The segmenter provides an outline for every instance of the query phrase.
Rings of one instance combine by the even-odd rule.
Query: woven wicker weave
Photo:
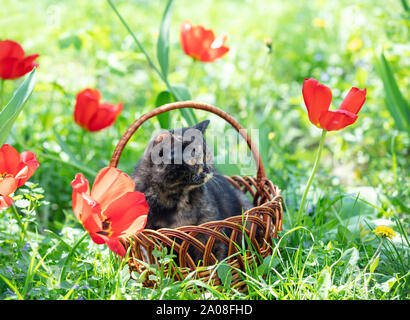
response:
[[[234,269],[245,270],[245,258],[241,252],[237,253],[243,237],[246,233],[248,241],[260,257],[264,258],[272,253],[272,238],[277,236],[277,232],[282,230],[283,211],[282,206],[282,199],[279,188],[266,178],[264,167],[259,153],[244,129],[238,122],[225,112],[211,105],[193,101],[186,101],[167,104],[157,108],[145,114],[135,121],[127,130],[118,143],[109,166],[116,167],[122,152],[128,141],[137,129],[147,120],[157,115],[171,110],[183,108],[194,108],[211,112],[224,119],[235,128],[246,141],[257,164],[257,177],[226,176],[233,186],[245,193],[249,193],[253,200],[254,207],[240,215],[217,221],[208,222],[198,226],[185,226],[174,229],[163,228],[158,230],[146,229],[128,239],[123,240],[123,244],[127,248],[131,245],[129,264],[130,271],[143,272],[147,268],[137,260],[150,264],[158,264],[157,260],[152,253],[155,249],[160,250],[165,247],[178,256],[177,268],[173,263],[170,268],[176,279],[181,280],[194,271],[197,278],[206,281],[210,281],[215,285],[221,284],[218,274],[211,268],[197,268],[188,251],[191,247],[200,252],[203,258],[201,266],[213,266],[218,261],[212,252],[215,243],[221,242],[228,246],[228,257],[233,256],[226,261],[233,269],[231,286],[240,291],[246,291],[246,285],[241,275]],[[155,286],[155,282],[147,279],[143,282],[145,286],[151,287]],[[198,235],[207,240],[205,242],[197,239]]]

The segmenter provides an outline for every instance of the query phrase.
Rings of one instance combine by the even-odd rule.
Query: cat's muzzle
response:
[[[206,172],[204,171],[200,173],[199,174],[192,177],[192,183],[195,185],[202,185],[204,184],[212,178],[212,172]]]

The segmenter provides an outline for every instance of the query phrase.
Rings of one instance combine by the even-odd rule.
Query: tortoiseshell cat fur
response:
[[[143,192],[150,207],[146,228],[156,230],[162,228],[173,228],[190,225],[199,225],[208,221],[221,220],[234,215],[239,215],[253,206],[248,198],[241,192],[233,187],[225,177],[216,170],[213,164],[213,156],[206,144],[203,134],[210,123],[208,119],[191,127],[163,131],[152,138],[148,144],[144,153],[134,170],[132,177],[136,185],[135,190]],[[214,253],[219,260],[226,252],[226,246],[219,246]],[[166,140],[170,144],[170,148],[166,149],[161,144]],[[159,163],[155,160],[154,153],[158,154],[162,159]],[[177,146],[178,141],[182,147],[178,153]],[[195,137],[189,136],[191,132],[195,132]],[[198,258],[192,253],[197,263]],[[198,236],[198,240],[205,240]]]

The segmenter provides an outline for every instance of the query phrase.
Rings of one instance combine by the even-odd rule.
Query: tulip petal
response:
[[[20,162],[20,156],[17,150],[11,146],[7,144],[5,144],[1,147],[0,152],[0,175],[7,173],[8,174],[13,175],[13,176],[17,174],[18,167]]]
[[[90,236],[94,243],[99,244],[99,245],[107,243],[109,240],[108,238],[101,235],[97,233],[89,233]]]
[[[145,228],[147,221],[148,216],[146,215],[142,215],[136,219],[129,227],[129,228],[125,230],[122,234],[123,237],[126,237],[134,235],[140,232]]]
[[[1,59],[0,62],[0,78],[5,80],[10,79],[14,79],[19,77],[19,63],[20,61],[16,58],[12,58],[6,57],[8,58]]]
[[[99,101],[101,98],[101,93],[96,89],[91,89],[87,88],[77,94],[75,107],[74,114],[74,118],[75,122],[84,128],[88,130],[89,123],[96,113],[98,109],[99,105]]]
[[[116,253],[122,257],[123,257],[126,255],[126,251],[124,247],[120,242],[118,239],[110,239],[107,243],[107,245],[111,251],[115,252]]]
[[[309,119],[311,123],[319,127],[320,127],[319,119],[323,113],[327,112],[330,106],[332,98],[332,94],[330,89],[326,86],[320,83],[314,79],[305,79],[304,82],[302,92],[305,104],[307,108],[308,112]]]
[[[9,40],[0,41],[0,78],[5,79],[15,79],[20,77],[29,72],[36,66],[39,66],[33,61],[40,55],[35,54],[24,57],[24,51],[20,44],[16,42]]]
[[[212,49],[217,49],[223,47],[228,38],[228,36],[227,34],[223,34],[215,38],[210,47]]]
[[[353,124],[356,120],[357,119],[357,115],[348,111],[338,109],[340,110],[332,111],[327,111],[323,114],[321,115],[320,120],[320,127],[327,131],[336,131],[344,128],[349,125]]]
[[[192,27],[192,25],[190,22],[186,21],[184,21],[181,25],[180,39],[181,45],[182,48],[185,54],[189,55],[190,50],[189,49],[189,44],[187,40],[187,35],[189,31]]]
[[[24,151],[20,156],[20,161],[19,165],[17,169],[18,173],[16,175],[16,179],[18,179],[18,187],[19,187],[25,184],[31,177],[39,166],[39,163],[34,153],[29,151]],[[24,174],[22,173],[24,170]]]
[[[186,54],[200,61],[205,62],[211,62],[216,59],[221,57],[229,51],[228,47],[223,46],[228,36],[224,35],[215,38],[213,30],[206,29],[202,26],[193,26],[190,22],[184,21],[181,26],[181,31],[180,38],[181,46]]]
[[[111,167],[106,167],[100,170],[95,179],[91,192],[91,197],[97,201],[100,204],[102,211],[105,211],[108,205],[112,202],[126,193],[134,191],[135,185],[133,181],[127,174],[120,171],[119,169]]]
[[[183,27],[184,36],[185,52],[186,54],[191,56],[195,58],[196,59],[200,60],[201,57],[200,54],[203,48],[201,42],[202,33],[204,29],[199,27],[200,26],[194,26],[186,24],[184,24]]]
[[[80,200],[82,204],[82,211],[80,215],[83,226],[89,233],[95,243],[100,244],[104,243],[108,240],[97,233],[102,230],[101,208],[99,204],[90,197],[84,193],[81,193],[82,199]]]
[[[20,44],[14,41],[10,40],[2,40],[4,41],[0,41],[0,60],[1,60],[5,58],[11,58],[22,59],[24,56],[24,51]]]
[[[142,230],[145,226],[147,216],[149,208],[143,193],[137,191],[127,193],[110,204],[103,214],[106,219],[105,222],[110,223],[110,232],[112,232],[111,237],[116,238],[128,234],[133,234]],[[134,222],[139,219],[137,223]]]
[[[0,67],[0,74],[2,78],[7,79],[15,79],[20,77],[30,72],[33,68],[39,65],[33,61],[40,55],[34,54],[23,58],[25,59],[18,60],[14,58],[6,58],[1,60]]]
[[[0,78],[3,79],[16,79],[21,77],[31,71],[33,68],[38,66],[38,64],[33,62],[29,64],[27,61],[23,60],[19,60],[15,58],[7,58],[0,60]]]
[[[212,62],[219,58],[220,58],[228,52],[229,52],[229,48],[223,46],[223,47],[212,49],[211,49],[208,51],[206,56],[204,57],[207,62]]]
[[[193,38],[192,43],[193,47],[192,49],[194,54],[198,56],[200,60],[200,61],[207,62],[206,60],[209,55],[209,51],[211,50],[211,46],[215,39],[214,31],[206,29],[201,26],[198,26],[193,28],[193,35],[192,33]]]
[[[343,101],[339,109],[340,110],[345,110],[355,114],[358,114],[366,99],[366,89],[361,90],[353,86]]]
[[[12,205],[14,201],[13,200],[12,198],[6,195],[0,195],[0,210],[3,209],[7,208],[11,205]]]
[[[79,193],[84,193],[89,195],[90,194],[89,183],[82,173],[77,173],[74,180],[71,183],[73,190]]]
[[[73,189],[72,196],[72,205],[73,211],[77,219],[80,223],[82,222],[81,217],[82,219],[81,215],[83,211],[83,205],[84,201],[82,195],[83,193],[87,195],[91,194],[90,193],[88,179],[87,181],[83,175],[84,174],[78,173],[75,178],[71,183]]]
[[[14,192],[17,188],[17,180],[13,177],[3,177],[5,178],[0,178],[0,196],[7,196]]]
[[[27,56],[22,60],[23,68],[24,73],[26,73],[30,72],[33,68],[38,66],[38,64],[33,61],[39,57],[39,54],[32,54]]]
[[[92,132],[98,131],[108,127],[112,125],[115,121],[118,116],[122,111],[123,107],[121,103],[114,105],[103,103],[105,104],[100,104],[96,112],[89,122],[88,126],[88,130]]]
[[[72,182],[73,191],[72,196],[73,203],[72,205],[73,211],[77,219],[83,226],[87,231],[92,239],[96,244],[105,244],[109,239],[97,233],[102,230],[101,208],[89,195],[89,186],[88,182],[80,172]]]

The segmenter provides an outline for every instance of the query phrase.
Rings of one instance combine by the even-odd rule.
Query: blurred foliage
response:
[[[304,77],[314,77],[332,88],[335,109],[351,86],[367,87],[368,97],[356,123],[347,129],[329,134],[316,186],[339,186],[348,191],[350,187],[370,185],[391,197],[399,193],[403,208],[408,208],[408,180],[402,175],[409,170],[409,136],[399,131],[384,102],[383,84],[373,62],[382,49],[393,71],[399,88],[407,99],[409,85],[409,21],[399,0],[391,2],[364,1],[294,1],[292,5],[278,1],[210,1],[199,3],[178,0],[174,7],[170,35],[169,77],[172,84],[184,84],[189,88],[193,99],[211,103],[231,114],[248,129],[259,128],[259,144],[268,175],[283,191],[288,202],[297,201],[314,156],[320,131],[309,123],[301,94],[301,88]],[[41,165],[34,179],[45,188],[55,220],[63,219],[63,209],[70,210],[70,182],[81,166],[66,166],[63,161],[90,167],[87,178],[107,164],[118,140],[132,121],[155,106],[157,95],[166,88],[148,64],[107,3],[103,1],[63,1],[19,2],[4,0],[3,7],[8,8],[0,13],[0,27],[8,32],[0,36],[21,42],[28,53],[40,53],[37,85],[8,142],[44,153],[40,157]],[[102,92],[104,101],[124,103],[124,111],[114,126],[96,134],[87,133],[73,123],[72,116],[76,92],[86,87],[96,87]],[[222,59],[212,64],[195,63],[182,52],[179,43],[179,26],[184,19],[213,28],[217,33],[228,32],[231,51]],[[116,5],[150,55],[154,57],[162,12],[158,8],[165,8],[166,1],[115,1]],[[143,125],[126,147],[120,162],[120,169],[130,172],[159,123],[152,120]],[[212,133],[229,129],[229,125],[212,115],[196,111],[199,119],[210,118]],[[5,92],[10,94],[20,81],[5,83]],[[170,113],[171,126],[182,121],[178,113]],[[265,47],[266,38],[271,39],[271,49]],[[236,12],[227,20],[225,12]],[[18,28],[23,20],[26,28]]]
[[[400,219],[407,233],[409,229],[409,136],[405,129],[400,131],[384,87],[385,81],[376,68],[382,52],[404,101],[408,105],[410,82],[409,35],[410,17],[405,1],[394,0],[290,1],[222,0],[198,1],[176,0],[173,7],[169,47],[168,76],[170,83],[187,87],[193,99],[213,104],[232,115],[247,129],[259,129],[259,145],[268,177],[282,189],[285,202],[285,230],[295,226],[294,216],[313,161],[321,132],[309,122],[301,94],[303,78],[314,77],[332,89],[333,103],[331,108],[336,109],[352,86],[367,88],[367,99],[355,124],[341,131],[328,134],[321,163],[309,197],[310,208],[302,224],[324,243],[333,243],[346,249],[363,243],[361,254],[369,257],[375,252],[374,236],[366,243],[366,221],[389,218]],[[171,99],[165,92],[159,101],[156,96],[167,88],[145,59],[106,1],[54,0],[30,1],[3,0],[0,15],[0,39],[12,39],[21,43],[27,53],[40,53],[37,85],[7,141],[21,151],[30,150],[37,153],[41,165],[30,181],[40,185],[48,202],[39,208],[40,234],[46,229],[56,231],[77,226],[71,209],[71,181],[77,172],[83,172],[91,182],[94,173],[108,164],[118,140],[134,120],[160,103]],[[106,130],[92,134],[75,125],[72,117],[76,93],[87,87],[97,87],[107,102],[123,102],[124,109],[114,126]],[[230,51],[224,58],[209,64],[196,63],[184,55],[179,43],[179,26],[184,19],[213,29],[217,35],[227,31]],[[160,23],[167,0],[116,0],[115,4],[151,57],[155,57]],[[152,134],[160,128],[160,123],[152,118],[138,130],[123,152],[119,168],[130,174]],[[223,120],[201,111],[194,111],[199,120],[211,119],[210,135],[222,134],[231,128]],[[179,112],[171,112],[161,123],[172,126],[184,123]],[[5,82],[6,101],[23,80]],[[324,271],[318,285],[322,287],[328,282],[328,276]],[[391,273],[395,265],[379,264]],[[297,246],[299,238],[292,236],[289,244]]]

